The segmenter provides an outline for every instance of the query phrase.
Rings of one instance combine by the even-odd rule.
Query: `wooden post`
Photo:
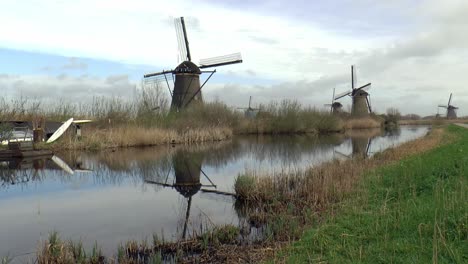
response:
[[[39,127],[39,128],[34,129],[33,132],[33,142],[35,143],[42,142],[44,138],[44,133],[43,129]]]

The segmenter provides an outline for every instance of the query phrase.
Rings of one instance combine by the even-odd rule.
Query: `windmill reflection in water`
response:
[[[344,158],[367,158],[371,156],[372,152],[370,151],[372,144],[373,140],[378,137],[383,135],[385,133],[380,128],[368,129],[352,130],[346,131],[345,135],[350,138],[349,142],[351,143],[351,154],[345,154],[339,150],[333,149],[336,156]]]
[[[150,184],[154,184],[165,187],[173,188],[178,192],[186,199],[187,203],[182,234],[182,239],[186,239],[188,222],[190,215],[192,200],[193,196],[199,192],[202,187],[207,188],[215,188],[217,187],[206,174],[202,169],[203,156],[200,152],[195,154],[183,151],[177,151],[172,158],[172,169],[169,169],[165,178],[164,182],[161,182],[145,179],[145,183]],[[202,174],[207,179],[210,184],[206,185],[202,184],[200,179]],[[168,179],[173,168],[174,175],[172,182]]]

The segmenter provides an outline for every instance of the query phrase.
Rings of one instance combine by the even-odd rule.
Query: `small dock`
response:
[[[53,155],[53,152],[49,150],[34,150],[33,147],[32,142],[28,141],[24,142],[10,142],[8,145],[8,149],[2,150],[0,150],[0,159],[10,159],[27,158],[43,156],[49,156]]]

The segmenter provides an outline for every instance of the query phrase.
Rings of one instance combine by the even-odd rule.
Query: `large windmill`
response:
[[[441,107],[446,109],[447,110],[446,114],[446,118],[449,119],[456,119],[457,117],[456,110],[459,108],[452,105],[451,106],[452,94],[451,92],[448,103],[447,105],[440,105],[437,107]]]
[[[344,93],[338,95],[334,97],[334,100],[337,100],[343,97],[348,95],[352,97],[352,109],[351,114],[354,116],[364,116],[372,112],[370,101],[370,96],[367,92],[371,87],[371,83],[366,84],[360,87],[356,86],[357,81],[356,76],[355,67],[353,64],[351,67],[351,90]]]
[[[333,90],[333,94],[331,104],[326,104],[323,106],[330,107],[330,113],[335,114],[342,112],[342,109],[343,105],[339,102],[335,101],[335,87]]]
[[[249,101],[248,107],[239,107],[237,108],[245,111],[245,117],[250,118],[255,118],[258,113],[260,110],[260,108],[254,108],[251,106],[252,96],[250,96]]]
[[[200,60],[199,66],[192,62],[192,59],[189,47],[189,43],[185,26],[184,17],[175,19],[175,26],[179,49],[180,57],[183,62],[178,65],[174,70],[165,70],[160,72],[145,74],[144,78],[157,83],[166,82],[172,98],[171,109],[176,110],[182,109],[188,106],[193,101],[202,102],[202,97],[201,90],[207,82],[216,71],[217,70],[212,70],[204,71],[203,69],[238,63],[242,62],[241,54],[237,53]],[[203,73],[211,73],[201,86],[200,84],[200,75]],[[169,81],[174,81],[174,88],[171,92]]]

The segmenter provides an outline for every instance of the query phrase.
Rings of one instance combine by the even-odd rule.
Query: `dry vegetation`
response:
[[[223,140],[229,138],[234,134],[272,134],[295,133],[310,133],[315,134],[342,131],[343,125],[340,119],[326,112],[304,107],[295,101],[284,100],[280,102],[273,102],[265,106],[261,106],[262,110],[253,118],[246,117],[243,112],[235,110],[220,102],[215,102],[193,105],[187,109],[179,112],[169,111],[167,100],[163,97],[158,89],[145,89],[132,100],[125,100],[118,98],[96,98],[91,102],[87,104],[58,102],[50,103],[24,98],[9,101],[0,97],[0,121],[12,120],[17,121],[28,121],[42,119],[46,121],[58,121],[62,122],[72,117],[76,119],[93,119],[94,123],[84,125],[81,139],[77,140],[70,136],[61,138],[55,146],[40,145],[36,148],[97,149],[113,147],[145,146],[172,143],[186,143]]]
[[[383,120],[381,118],[374,116],[371,117],[355,119],[352,118],[345,121],[344,126],[345,129],[360,129],[375,128],[379,128],[382,126]]]

